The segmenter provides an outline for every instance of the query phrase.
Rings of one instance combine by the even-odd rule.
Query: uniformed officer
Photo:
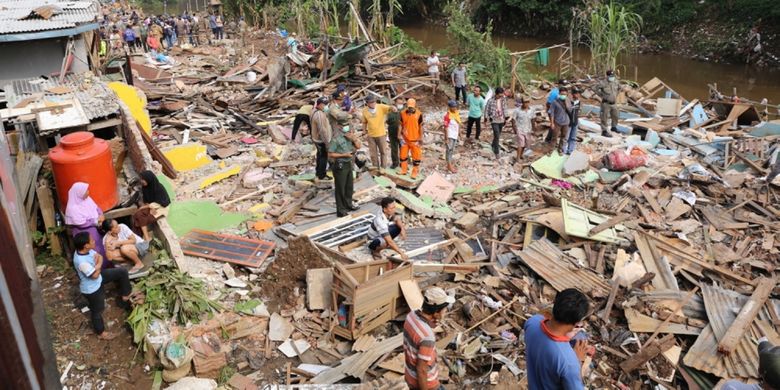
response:
[[[345,125],[338,129],[333,129],[334,133],[328,147],[328,156],[332,161],[331,165],[335,189],[335,197],[337,209],[337,216],[342,217],[347,215],[349,211],[353,211],[359,209],[352,204],[353,186],[353,175],[352,164],[355,151],[361,147],[360,141],[355,133],[351,131],[349,126]]]

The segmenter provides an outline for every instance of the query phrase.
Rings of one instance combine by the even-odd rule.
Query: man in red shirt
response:
[[[437,363],[436,341],[433,330],[443,318],[450,304],[454,303],[454,297],[448,296],[444,290],[436,286],[425,291],[422,309],[413,311],[407,315],[404,325],[405,380],[410,389],[417,390],[439,390],[444,389],[438,379],[439,374]]]

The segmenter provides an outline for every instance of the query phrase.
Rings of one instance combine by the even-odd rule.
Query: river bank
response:
[[[771,102],[780,102],[780,68],[758,68],[753,66],[719,63],[702,61],[686,56],[677,55],[666,51],[657,50],[657,53],[637,53],[625,56],[619,61],[622,65],[619,71],[625,79],[635,79],[641,84],[653,77],[658,77],[676,88],[678,92],[688,99],[698,98],[703,99],[708,98],[708,83],[717,83],[720,90],[732,93],[735,87],[738,95],[757,101],[766,98]],[[421,42],[423,46],[438,50],[448,50],[450,45],[446,32],[446,27],[432,23],[409,23],[399,25],[408,35]],[[493,34],[496,42],[504,45],[512,52],[529,50],[566,42],[555,38],[533,38],[499,34]],[[574,53],[574,62],[581,67],[586,67],[591,56],[586,47],[578,47]],[[544,68],[532,67],[534,73],[555,73],[557,67],[555,61],[557,54],[550,53],[551,64]]]

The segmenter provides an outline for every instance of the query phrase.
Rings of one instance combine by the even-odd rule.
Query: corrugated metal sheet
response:
[[[752,339],[767,335],[771,340],[778,336],[776,331],[770,327],[759,327],[755,321],[731,354],[725,355],[718,351],[718,342],[735,319],[740,308],[748,301],[749,297],[716,286],[702,285],[702,293],[708,318],[709,324],[702,332],[684,358],[684,362],[687,366],[725,378],[758,378],[758,356],[756,346]],[[761,322],[771,319],[765,307],[759,313],[758,318]],[[769,301],[770,304],[776,305],[776,302]]]
[[[6,34],[52,30],[76,27],[80,24],[98,21],[99,7],[98,2],[77,1],[73,2],[61,1],[31,0],[0,0],[0,34]],[[54,5],[62,9],[62,13],[53,16],[48,20],[38,17],[29,18],[24,20],[19,20],[30,15],[34,9],[46,5]]]
[[[568,259],[560,249],[545,238],[533,242],[521,252],[516,252],[520,259],[558,291],[570,288],[575,288],[594,297],[606,297],[610,289],[609,285],[605,279],[591,270],[577,266],[573,260]]]
[[[88,119],[93,120],[110,116],[119,112],[119,104],[115,93],[102,82],[94,81],[88,84],[84,82],[83,76],[79,75],[69,74],[61,84],[57,78],[41,79],[43,78],[35,78],[5,81],[0,81],[0,85],[5,92],[8,107],[13,107],[23,100],[34,95],[43,93],[45,100],[54,102],[69,100],[75,98],[79,100]],[[57,95],[45,92],[47,89],[59,86],[69,86],[74,92]]]

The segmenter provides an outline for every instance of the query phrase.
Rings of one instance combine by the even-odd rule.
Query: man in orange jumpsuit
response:
[[[423,125],[422,113],[416,109],[416,100],[412,98],[407,100],[407,108],[400,113],[401,136],[402,144],[400,150],[401,175],[407,174],[409,153],[411,152],[413,166],[410,178],[415,179],[419,173],[419,167],[422,161]]]

